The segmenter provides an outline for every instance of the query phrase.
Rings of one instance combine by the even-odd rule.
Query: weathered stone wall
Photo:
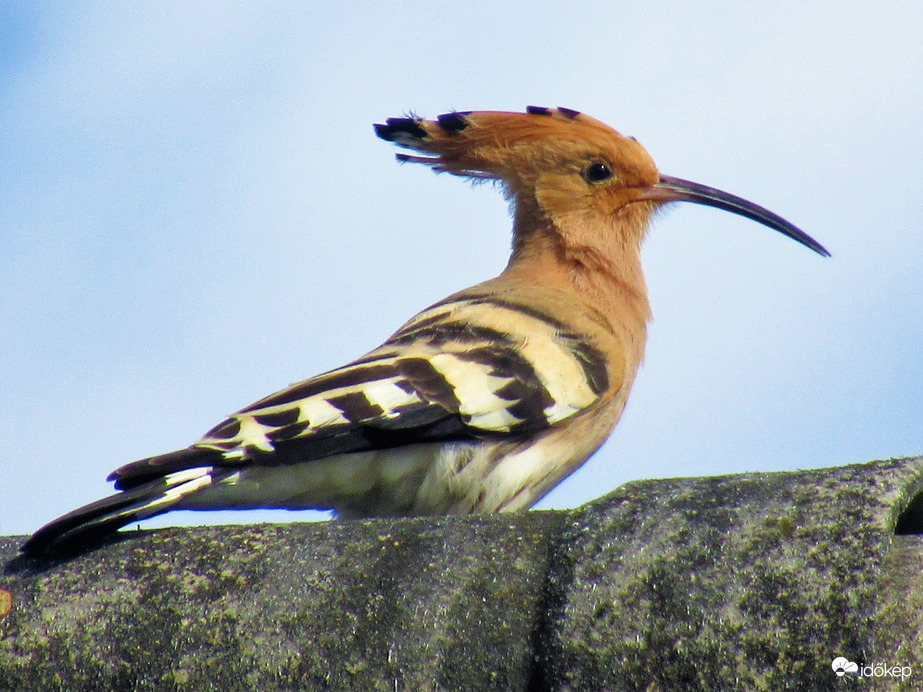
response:
[[[70,560],[44,563],[16,557],[20,537],[0,538],[0,630],[0,690],[597,690],[786,690],[923,688],[923,587],[923,501],[911,502],[923,488],[923,457],[801,472],[635,482],[575,511],[463,517],[218,527],[125,532],[114,542]],[[910,676],[844,680],[835,676],[830,662],[839,655],[860,663],[905,667]]]

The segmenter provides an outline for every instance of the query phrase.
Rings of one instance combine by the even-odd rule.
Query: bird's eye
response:
[[[586,170],[585,175],[588,181],[596,183],[604,181],[612,177],[612,171],[607,164],[601,162],[597,162],[590,165]]]

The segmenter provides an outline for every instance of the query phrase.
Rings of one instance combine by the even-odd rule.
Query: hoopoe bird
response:
[[[643,146],[597,120],[571,109],[530,107],[524,112],[450,112],[432,120],[402,116],[374,126],[378,137],[414,151],[396,158],[460,176],[499,182],[514,211],[512,254],[501,275],[456,293],[420,312],[377,348],[345,366],[292,385],[231,415],[186,449],[129,463],[110,474],[118,493],[68,513],[39,529],[20,549],[33,555],[84,546],[127,524],[172,510],[241,508],[332,509],[341,517],[428,515],[526,510],[576,469],[607,439],[620,417],[643,356],[650,310],[640,256],[641,244],[653,214],[666,202],[685,201],[716,207],[757,221],[828,257],[829,253],[808,235],[772,212],[724,191],[660,174]]]

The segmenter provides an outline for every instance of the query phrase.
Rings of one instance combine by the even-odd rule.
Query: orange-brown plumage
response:
[[[661,178],[649,154],[635,140],[586,115],[566,109],[533,109],[528,113],[482,111],[444,116],[435,121],[414,120],[426,137],[394,140],[435,157],[399,156],[403,160],[426,163],[437,171],[500,181],[514,208],[513,253],[502,277],[576,295],[607,322],[618,322],[633,344],[640,360],[650,310],[640,260],[640,246],[657,203],[643,200],[643,192]],[[584,172],[594,163],[605,163],[613,173],[612,179],[589,185]],[[456,128],[445,129],[441,124],[450,118]]]
[[[414,316],[382,345],[347,365],[293,385],[232,414],[188,448],[128,464],[110,475],[121,492],[76,510],[41,528],[21,549],[34,555],[84,544],[126,524],[171,510],[265,507],[333,509],[345,517],[526,510],[586,460],[604,442],[619,419],[643,356],[650,310],[640,259],[641,244],[654,210],[667,201],[693,201],[741,214],[779,231],[821,254],[828,254],[817,242],[773,213],[721,191],[660,174],[642,145],[594,119],[570,109],[529,108],[526,113],[452,112],[433,120],[397,117],[375,127],[379,136],[416,152],[397,157],[457,175],[500,182],[513,208],[513,247],[508,265],[499,276],[454,294]]]

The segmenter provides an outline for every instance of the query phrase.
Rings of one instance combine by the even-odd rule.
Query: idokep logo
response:
[[[857,674],[860,678],[883,677],[889,677],[900,678],[902,681],[912,675],[912,670],[910,666],[890,666],[879,664],[868,665],[864,664],[860,665],[850,661],[844,657],[836,657],[832,662],[832,667],[835,673],[839,677],[843,677],[846,673]]]
[[[854,673],[858,671],[858,665],[854,662],[850,662],[844,657],[836,657],[832,662],[832,668],[838,677],[842,677],[846,673]]]

